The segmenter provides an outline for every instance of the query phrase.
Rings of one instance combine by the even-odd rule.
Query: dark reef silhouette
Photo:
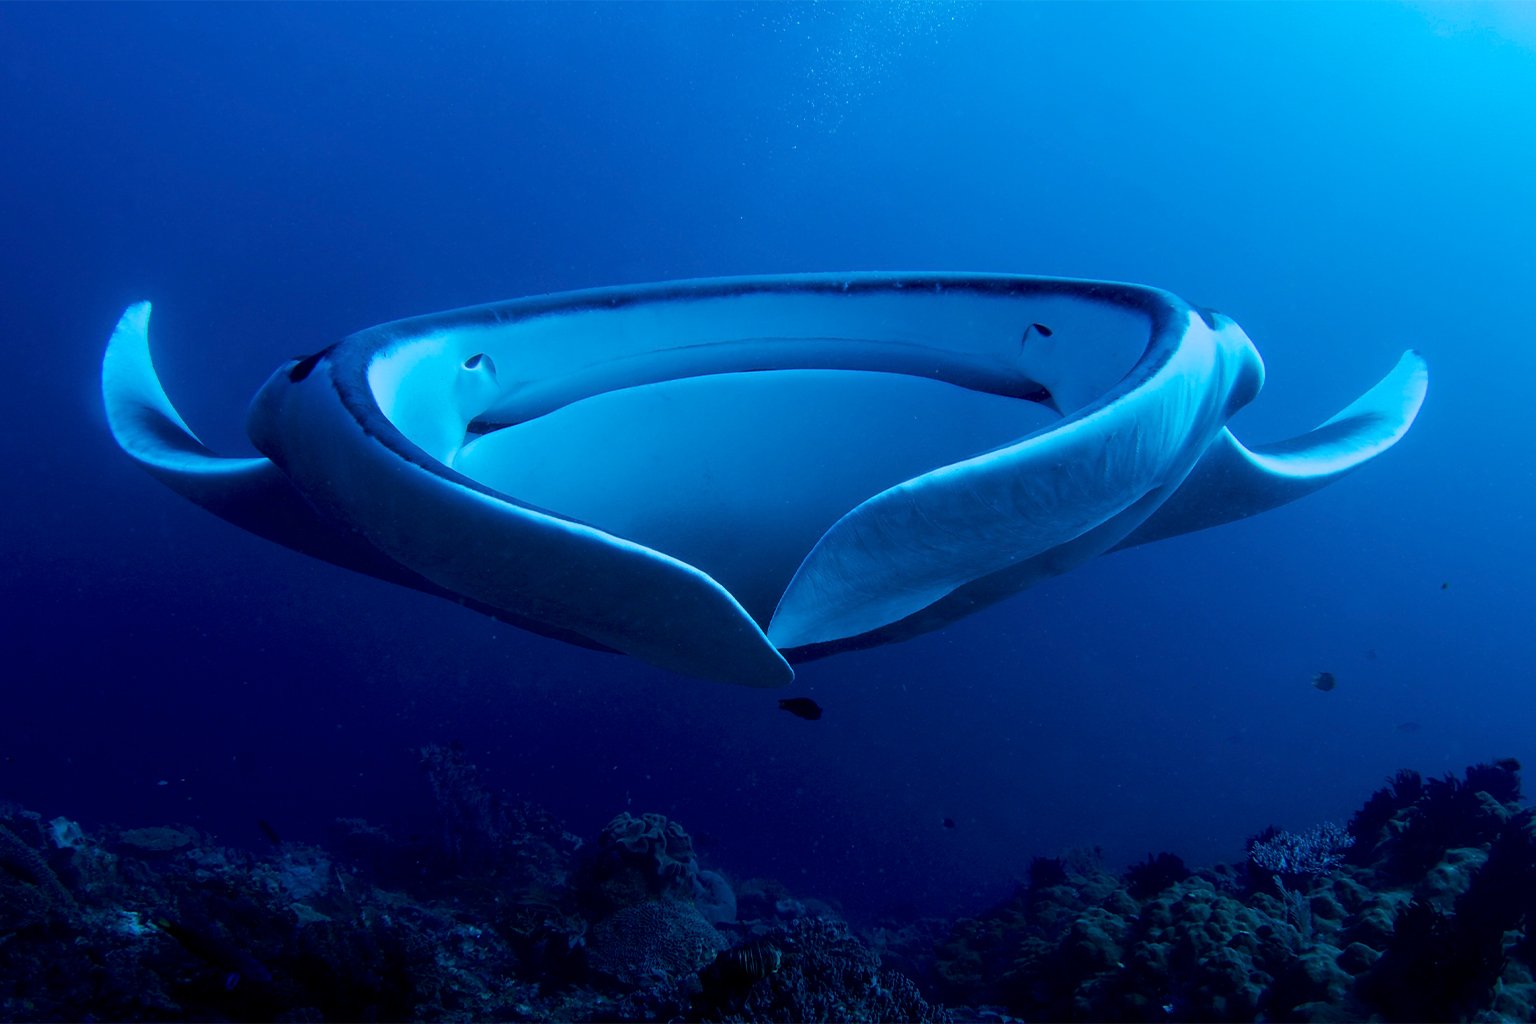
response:
[[[1536,811],[1523,807],[1518,764],[1506,759],[1433,780],[1402,770],[1364,803],[1344,829],[1323,824],[1298,834],[1271,829],[1250,841],[1248,862],[1191,871],[1177,855],[1159,852],[1116,876],[1094,851],[1033,859],[1018,893],[991,911],[958,921],[912,919],[855,930],[834,908],[766,879],[735,880],[702,863],[684,826],[659,814],[619,814],[590,840],[570,834],[539,808],[486,791],[460,749],[430,746],[420,755],[442,823],[438,837],[402,841],[358,819],[339,821],[323,847],[282,841],[268,825],[262,850],[233,849],[188,826],[83,829],[75,822],[0,804],[0,1017],[10,1020],[998,1020],[1530,1020],[1536,1012]]]

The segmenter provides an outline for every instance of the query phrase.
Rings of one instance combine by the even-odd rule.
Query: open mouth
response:
[[[568,310],[455,330],[406,331],[380,346],[367,372],[377,407],[408,440],[473,483],[528,507],[586,525],[681,560],[717,580],[765,628],[794,573],[831,527],[870,498],[919,477],[1019,441],[1100,398],[1127,374],[1147,348],[1151,324],[1146,314],[1113,303],[1087,304],[1046,293],[1026,299],[933,288],[854,295],[825,293],[748,295]]]
[[[1037,402],[972,391],[945,382],[893,373],[838,370],[775,370],[690,377],[601,393],[517,424],[475,434],[446,461],[458,472],[502,494],[676,557],[706,572],[734,595],[753,618],[765,627],[789,580],[816,542],[837,520],[870,497],[914,477],[1019,439],[1058,418]]]

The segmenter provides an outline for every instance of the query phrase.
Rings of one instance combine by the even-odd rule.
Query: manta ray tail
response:
[[[1242,519],[1303,497],[1392,447],[1406,432],[1419,411],[1426,392],[1428,375],[1424,359],[1415,351],[1407,351],[1388,375],[1353,403],[1313,430],[1285,441],[1248,448],[1225,428],[1170,499],[1116,549],[1121,549]]]

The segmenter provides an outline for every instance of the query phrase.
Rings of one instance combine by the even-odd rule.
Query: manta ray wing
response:
[[[265,457],[221,457],[207,448],[190,430],[165,393],[153,365],[148,337],[151,303],[141,301],[124,312],[109,341],[102,366],[102,391],[110,429],[119,446],[157,479],[187,499],[231,523],[264,538],[324,560],[394,582],[406,582],[397,565],[316,514],[286,476]]]
[[[1207,528],[1252,516],[1306,496],[1368,461],[1400,441],[1414,421],[1427,393],[1428,368],[1421,354],[1409,350],[1377,385],[1314,430],[1285,441],[1248,449],[1224,428],[1177,491],[1137,530],[1116,546],[1116,550]]]
[[[1262,382],[1262,365],[1248,337],[1231,320],[1209,321],[1168,295],[1144,354],[1119,384],[1059,424],[1000,449],[925,474],[870,498],[839,521],[819,542],[788,587],[768,635],[783,648],[795,648],[847,641],[903,623],[931,628],[1103,553],[1142,522],[1186,475],[1233,412],[1252,399]],[[1056,368],[1070,376],[1076,362],[1067,360]]]
[[[613,650],[579,633],[485,605],[440,586],[381,553],[347,525],[322,516],[294,486],[290,478],[265,457],[223,457],[211,451],[196,438],[167,396],[153,366],[148,335],[151,303],[141,301],[124,312],[108,344],[103,363],[102,388],[109,426],[118,445],[149,473],[176,492],[228,522],[265,539],[338,566],[459,603],[517,627],[596,650]]]

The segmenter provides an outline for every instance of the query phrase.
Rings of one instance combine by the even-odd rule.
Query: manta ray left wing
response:
[[[225,457],[212,452],[196,437],[169,400],[153,366],[148,336],[151,303],[139,302],[124,312],[107,346],[102,373],[102,390],[110,429],[121,448],[167,487],[230,523],[273,542],[336,565],[446,599],[515,626],[591,649],[613,650],[578,633],[512,614],[447,590],[382,554],[352,529],[324,517],[299,493],[287,476],[266,457]]]

